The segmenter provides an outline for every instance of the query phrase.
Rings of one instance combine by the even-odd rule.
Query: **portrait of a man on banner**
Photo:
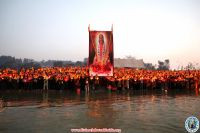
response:
[[[113,36],[111,31],[90,31],[89,34],[89,70],[90,76],[113,76]]]

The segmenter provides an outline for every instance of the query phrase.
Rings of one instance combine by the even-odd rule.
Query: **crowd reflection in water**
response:
[[[62,90],[66,89],[70,90],[74,90],[78,88],[81,91],[90,90],[94,90],[100,88],[107,88],[108,90],[141,89],[172,89],[179,88],[177,89],[188,88],[193,88],[199,91],[200,79],[200,70],[187,70],[173,71],[169,70],[165,71],[151,70],[140,70],[128,68],[114,68],[114,76],[104,77],[97,77],[99,76],[90,77],[88,71],[88,67],[53,67],[51,68],[47,67],[43,68],[36,69],[32,68],[26,69],[22,68],[21,70],[8,69],[10,68],[0,70],[0,89],[46,89],[44,90],[53,89],[57,89]]]

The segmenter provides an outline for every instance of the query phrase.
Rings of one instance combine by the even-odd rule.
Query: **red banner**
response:
[[[89,31],[89,72],[90,76],[113,76],[113,36],[112,31]]]

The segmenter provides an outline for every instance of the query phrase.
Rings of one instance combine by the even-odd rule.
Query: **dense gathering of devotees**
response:
[[[106,89],[115,91],[116,90],[142,89],[191,89],[195,88],[199,90],[200,80],[200,70],[180,70],[176,71],[168,70],[142,70],[130,68],[114,68],[114,72],[113,76],[102,77],[96,76],[98,75],[89,76],[89,72],[88,67],[46,67],[44,68],[35,69],[33,68],[25,69],[23,68],[19,70],[12,69],[6,68],[8,69],[0,69],[0,89],[42,89],[49,90],[47,89],[70,90],[74,90],[79,89],[82,91],[89,90],[93,90],[101,88],[106,88]]]

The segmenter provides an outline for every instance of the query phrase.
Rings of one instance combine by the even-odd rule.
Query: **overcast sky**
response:
[[[10,55],[19,58],[31,58],[39,61],[51,59],[68,60],[78,61],[88,56],[89,37],[88,30],[88,25],[91,24],[91,30],[111,30],[111,26],[113,23],[114,37],[114,56],[123,58],[127,55],[132,55],[138,59],[142,59],[146,62],[150,62],[156,64],[158,60],[170,59],[172,68],[176,68],[180,65],[185,65],[189,62],[193,62],[200,63],[200,0],[0,0],[0,55]]]

